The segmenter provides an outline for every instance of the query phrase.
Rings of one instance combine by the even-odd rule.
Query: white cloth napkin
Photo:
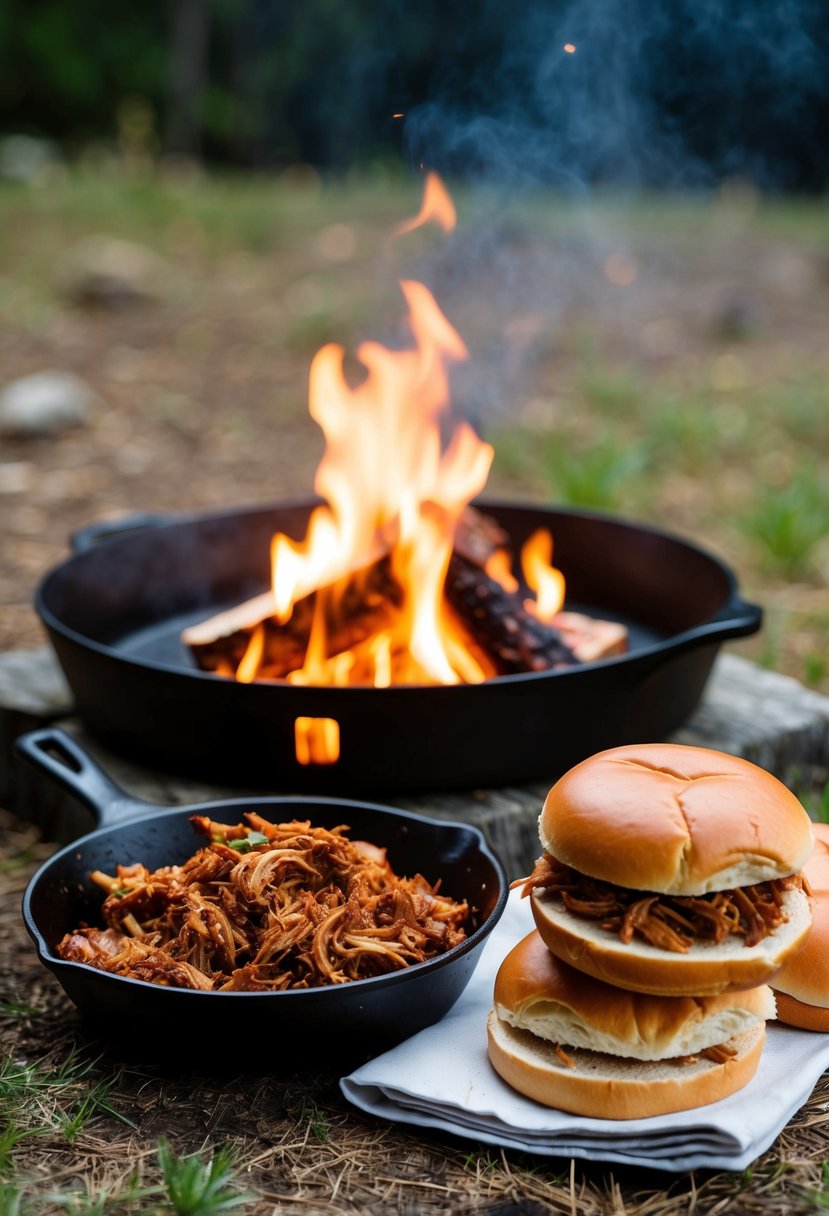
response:
[[[818,1077],[829,1065],[829,1036],[770,1024],[759,1070],[746,1088],[716,1103],[693,1110],[644,1119],[617,1121],[580,1117],[544,1107],[512,1091],[493,1070],[487,1058],[485,1026],[498,965],[514,944],[533,928],[529,903],[515,891],[489,940],[466,991],[442,1021],[369,1062],[339,1082],[346,1097],[363,1111],[392,1120],[446,1131],[483,1142],[544,1155],[582,1158],[676,1171],[704,1168],[742,1170],[770,1146],[792,1115],[807,1100]]]

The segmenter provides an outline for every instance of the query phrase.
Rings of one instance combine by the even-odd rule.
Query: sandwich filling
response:
[[[622,887],[580,873],[545,852],[537,861],[531,875],[513,885],[521,886],[523,898],[535,891],[544,899],[558,900],[571,914],[598,923],[601,928],[616,933],[624,944],[639,938],[658,948],[685,954],[698,941],[721,943],[732,935],[743,937],[745,946],[755,946],[789,919],[783,908],[786,893],[794,887],[807,889],[803,875],[799,873],[749,886],[691,896],[671,895]]]

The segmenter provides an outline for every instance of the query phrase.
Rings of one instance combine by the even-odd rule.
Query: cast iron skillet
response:
[[[354,1047],[377,1051],[439,1020],[458,998],[471,976],[487,937],[504,911],[508,890],[504,868],[475,826],[429,819],[368,803],[312,797],[238,799],[167,809],[134,798],[114,783],[64,731],[45,728],[23,736],[15,743],[19,755],[51,776],[90,808],[101,826],[51,857],[34,875],[23,897],[23,919],[40,957],[96,1032],[121,1042],[172,1044],[181,1053],[189,1043],[212,1044],[216,1052],[261,1051],[263,1066],[276,1067],[281,1052],[316,1051],[318,1056]],[[192,814],[206,814],[220,822],[234,823],[253,808],[271,820],[308,819],[316,826],[350,825],[352,835],[387,847],[390,865],[401,875],[421,874],[458,900],[467,899],[475,910],[466,941],[436,959],[391,974],[330,987],[265,993],[223,993],[169,988],[108,974],[58,957],[53,949],[64,933],[85,922],[96,923],[103,893],[88,880],[95,868],[112,874],[117,863],[142,862],[150,868],[185,861],[201,844],[189,821]]]
[[[508,531],[516,553],[528,535],[542,525],[553,532],[556,561],[567,577],[567,606],[628,624],[632,643],[628,655],[568,669],[498,677],[476,686],[364,688],[301,687],[275,682],[242,683],[199,671],[180,641],[181,630],[268,588],[269,541],[276,530],[301,539],[313,502],[307,501],[172,520],[153,517],[96,526],[76,538],[77,553],[46,575],[35,602],[87,726],[113,748],[160,768],[257,788],[342,793],[488,787],[532,780],[551,782],[572,764],[605,747],[661,739],[682,724],[697,704],[722,641],[757,631],[761,610],[741,600],[733,573],[717,558],[689,542],[652,528],[601,515],[516,504],[481,503]],[[295,755],[295,719],[333,716],[340,725],[341,757],[335,765],[301,766]]]

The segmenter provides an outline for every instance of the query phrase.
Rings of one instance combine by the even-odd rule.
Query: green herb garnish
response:
[[[262,833],[257,831],[251,831],[247,836],[227,842],[227,846],[238,852],[243,853],[249,852],[254,848],[268,843],[268,837]]]

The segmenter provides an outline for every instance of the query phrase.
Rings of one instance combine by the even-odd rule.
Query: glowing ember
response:
[[[316,718],[305,716],[298,716],[295,721],[295,749],[298,762],[303,765],[334,763],[340,756],[339,723],[333,718]]]

